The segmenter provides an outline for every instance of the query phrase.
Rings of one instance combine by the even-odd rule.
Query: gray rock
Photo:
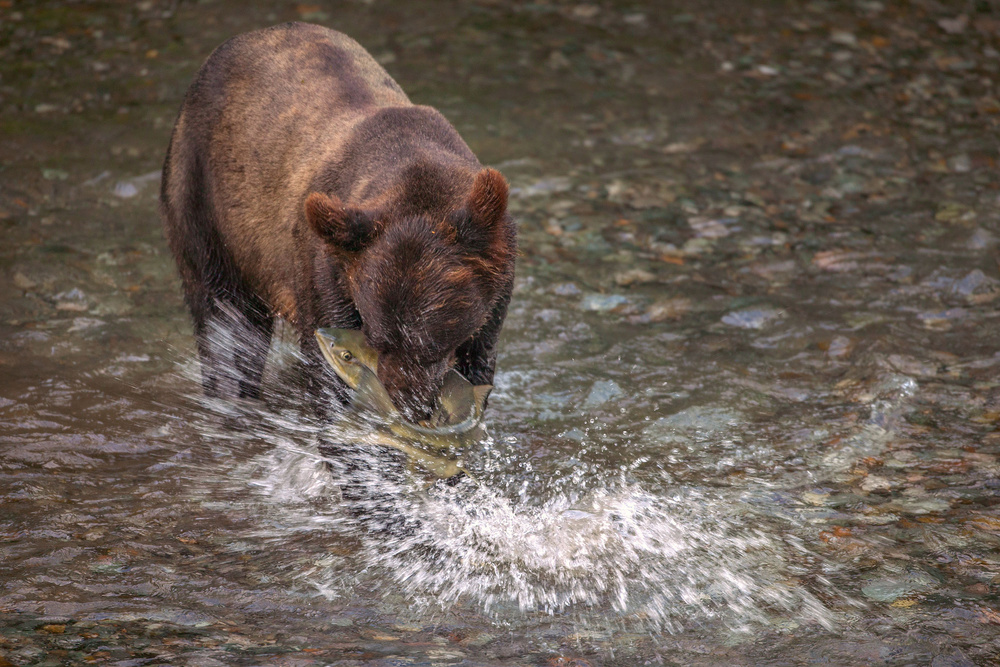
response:
[[[646,433],[654,437],[669,436],[687,433],[714,434],[723,432],[739,424],[742,420],[742,415],[738,412],[728,408],[695,406],[669,416],[661,418],[645,429]]]
[[[945,512],[950,509],[951,503],[944,499],[932,497],[902,497],[894,500],[890,505],[903,514],[920,515],[931,513]]]
[[[571,282],[567,282],[554,285],[551,289],[554,294],[561,296],[579,296],[582,292],[576,284]]]
[[[954,283],[953,292],[966,298],[996,292],[1000,289],[1000,282],[987,276],[980,269],[975,269],[959,280]]]
[[[569,178],[563,177],[552,177],[539,180],[531,184],[520,187],[515,187],[511,188],[511,194],[522,197],[542,196],[567,191],[572,188],[572,183]]]
[[[966,245],[969,249],[976,250],[982,250],[990,248],[996,245],[996,237],[986,230],[980,227],[975,229],[967,241]]]
[[[948,160],[948,165],[951,170],[956,173],[967,173],[971,171],[972,167],[971,159],[968,154],[960,154],[955,156],[954,156]]]
[[[135,197],[138,193],[138,188],[132,182],[126,181],[118,181],[113,188],[113,194],[120,198],[130,198]]]
[[[629,303],[629,299],[623,295],[613,294],[588,294],[581,299],[580,308],[585,311],[607,312],[626,305]]]
[[[870,492],[889,491],[893,485],[887,478],[875,475],[870,475],[862,482],[861,487],[863,491]]]
[[[855,46],[857,43],[857,38],[853,33],[846,31],[838,30],[832,32],[830,35],[830,42],[844,46]]]
[[[748,329],[761,329],[769,323],[782,316],[782,312],[776,309],[764,308],[753,308],[744,310],[731,312],[722,317],[721,321],[725,324],[736,327]]]
[[[584,402],[584,407],[595,407],[603,404],[613,399],[624,395],[624,392],[618,384],[612,380],[599,380],[593,384]]]
[[[869,599],[878,602],[891,602],[910,594],[930,591],[937,586],[938,581],[928,573],[918,570],[903,573],[878,577],[872,580],[861,589],[862,594]]]

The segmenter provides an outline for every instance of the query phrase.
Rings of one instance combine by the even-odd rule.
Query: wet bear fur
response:
[[[493,383],[498,337],[511,295],[516,249],[516,228],[507,211],[508,184],[496,170],[484,168],[448,121],[434,108],[412,104],[397,84],[358,43],[337,32],[311,24],[291,23],[237,36],[215,50],[200,69],[185,98],[171,138],[164,167],[160,204],[169,245],[177,262],[198,345],[204,389],[208,395],[257,397],[276,316],[295,326],[314,390],[340,383],[323,362],[313,332],[320,327],[360,328],[380,356],[377,372],[396,404],[415,418],[428,414],[447,368],[454,367],[475,384]]]

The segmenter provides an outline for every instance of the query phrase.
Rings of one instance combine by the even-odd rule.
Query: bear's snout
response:
[[[447,360],[429,364],[415,364],[383,356],[379,358],[378,373],[379,378],[397,408],[407,420],[414,422],[429,419],[435,409],[439,393],[442,387],[444,376],[448,368]]]

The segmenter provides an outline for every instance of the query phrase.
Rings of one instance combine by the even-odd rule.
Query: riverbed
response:
[[[1000,404],[998,94],[1000,11],[988,3],[814,2],[810,3],[634,2],[314,3],[146,2],[0,2],[0,596],[0,665],[218,665],[990,665],[1000,660]],[[291,330],[278,329],[260,401],[211,401],[201,395],[191,328],[156,209],[160,166],[181,97],[202,59],[230,35],[288,20],[319,22],[358,38],[417,102],[436,106],[483,161],[506,174],[521,235],[517,284],[503,336],[484,440],[466,459],[478,483],[454,487],[370,476],[387,515],[404,518],[408,531],[374,531],[349,510],[316,442],[328,430],[298,398],[301,370]]]

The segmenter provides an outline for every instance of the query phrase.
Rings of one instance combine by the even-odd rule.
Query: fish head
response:
[[[381,355],[369,344],[362,330],[324,328],[315,331],[321,352],[340,378],[352,389],[357,391],[355,396],[370,407],[379,406],[377,411],[389,414],[400,412],[409,420],[415,422],[428,418],[436,404],[442,380],[448,366],[449,358],[433,363],[421,363],[408,356],[391,353]]]
[[[365,408],[383,417],[390,417],[396,414],[396,410],[391,400],[377,377],[375,370],[378,365],[378,354],[367,344],[361,331],[346,329],[324,328],[316,331],[316,337],[322,354],[337,374],[354,392],[352,403]]]
[[[366,370],[371,373],[377,372],[377,355],[367,344],[361,331],[357,330],[329,328],[317,329],[315,334],[322,354],[341,379],[353,389],[357,389],[362,383]]]

